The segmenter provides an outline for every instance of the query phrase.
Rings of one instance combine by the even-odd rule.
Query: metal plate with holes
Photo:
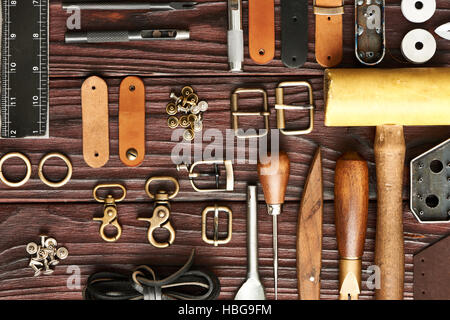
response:
[[[450,222],[450,139],[449,139],[412,160],[410,165],[411,175],[411,185],[410,204],[411,210],[417,219],[422,223],[445,222]]]

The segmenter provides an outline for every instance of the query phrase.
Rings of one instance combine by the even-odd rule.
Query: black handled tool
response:
[[[73,8],[78,8],[82,10],[140,10],[159,11],[182,10],[189,9],[193,9],[198,2],[179,2],[159,3],[137,2],[115,2],[111,3],[107,2],[68,2],[62,4],[62,9],[67,10]]]

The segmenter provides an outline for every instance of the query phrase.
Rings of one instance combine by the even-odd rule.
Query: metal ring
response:
[[[64,186],[71,178],[73,170],[72,165],[68,157],[60,153],[50,153],[46,155],[40,160],[38,171],[39,178],[40,178],[42,182],[51,187],[56,188]],[[49,181],[45,176],[43,172],[43,168],[46,161],[51,158],[57,158],[61,159],[66,163],[68,171],[66,177],[60,181],[56,182]]]
[[[176,178],[169,176],[155,176],[148,179],[145,186],[145,190],[150,199],[155,199],[156,195],[152,193],[151,193],[149,188],[151,183],[155,181],[167,181],[172,182],[175,188],[175,190],[167,196],[167,200],[173,199],[178,193],[180,188],[178,180]]]
[[[10,187],[19,187],[23,185],[30,179],[32,170],[31,167],[31,163],[29,159],[24,155],[22,153],[16,152],[10,152],[12,153],[5,154],[0,160],[0,180],[5,184]],[[3,173],[3,165],[6,160],[10,159],[11,158],[18,158],[22,159],[25,163],[27,168],[27,171],[25,176],[21,181],[17,182],[12,182],[6,179]]]

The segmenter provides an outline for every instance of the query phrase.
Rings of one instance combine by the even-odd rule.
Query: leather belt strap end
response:
[[[252,60],[258,64],[265,64],[270,62],[274,58],[275,52],[275,21],[274,0],[249,0],[248,18],[249,28],[249,53]]]

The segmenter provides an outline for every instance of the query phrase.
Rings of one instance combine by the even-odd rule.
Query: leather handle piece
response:
[[[84,81],[81,88],[82,119],[83,141],[83,156],[86,163],[93,168],[99,168],[105,165],[109,159],[109,125],[108,102],[108,88],[106,82],[102,79],[96,76],[91,76]]]
[[[258,64],[265,64],[269,62],[274,58],[275,52],[275,23],[274,0],[249,0],[248,18],[249,26],[249,53],[252,60]]]
[[[280,151],[279,153],[275,154],[268,153],[267,156],[258,163],[257,168],[260,181],[262,186],[265,199],[268,205],[284,204],[286,190],[289,178],[290,168],[290,161],[287,153]]]
[[[308,1],[288,0],[281,0],[281,59],[285,66],[292,68],[299,68],[306,62],[308,51]]]
[[[143,162],[145,155],[145,87],[143,82],[140,78],[133,76],[128,76],[120,83],[119,102],[119,155],[122,162],[126,165],[132,167],[138,166]]]
[[[375,250],[375,263],[380,269],[380,288],[376,290],[375,295],[376,299],[381,300],[399,300],[403,299],[404,280],[404,256],[402,195],[403,175],[405,155],[405,144],[403,132],[403,127],[399,125],[384,125],[377,126],[374,147],[376,165],[377,185],[377,216]]]
[[[315,53],[317,62],[324,67],[332,67],[337,65],[342,61],[343,53],[343,17],[344,11],[343,4],[343,0],[316,0],[314,9],[316,29],[315,36]]]
[[[298,290],[300,300],[320,300],[320,278],[322,262],[322,233],[323,211],[323,188],[321,152],[319,147],[315,155],[304,187],[298,216],[297,233],[297,268]]]

